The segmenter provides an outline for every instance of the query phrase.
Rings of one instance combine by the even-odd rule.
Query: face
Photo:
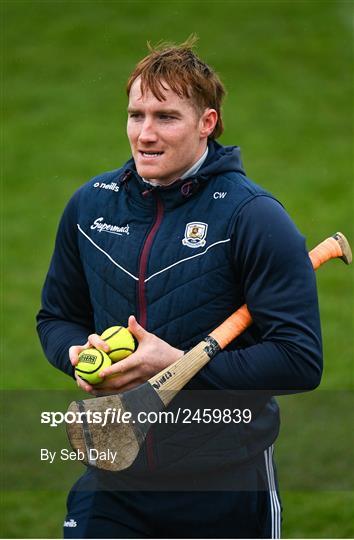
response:
[[[154,180],[162,185],[166,185],[177,179],[193,165],[203,154],[206,148],[208,135],[213,132],[217,119],[217,112],[213,109],[206,109],[203,114],[198,114],[189,99],[181,98],[165,85],[167,89],[164,93],[164,101],[160,101],[148,90],[143,97],[140,87],[140,78],[137,78],[132,85],[129,97],[127,131],[132,153],[136,166],[138,174],[148,180]]]

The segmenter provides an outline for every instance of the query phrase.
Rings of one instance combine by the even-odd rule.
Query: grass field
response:
[[[73,382],[46,363],[35,333],[34,318],[40,302],[40,292],[50,259],[58,220],[69,197],[78,186],[98,173],[118,167],[130,155],[125,133],[126,109],[125,82],[136,61],[145,54],[147,40],[183,41],[193,31],[200,36],[199,52],[218,72],[229,90],[224,109],[226,131],[220,142],[241,145],[247,174],[280,198],[311,246],[340,229],[353,241],[353,4],[348,1],[168,1],[1,1],[3,43],[2,96],[3,125],[2,134],[2,342],[1,386],[4,415],[11,414],[11,397],[30,390],[50,391],[73,388]],[[318,401],[296,402],[296,396],[281,399],[284,429],[278,444],[280,482],[283,477],[284,537],[354,537],[353,497],[353,440],[350,425],[353,418],[353,271],[334,261],[318,273],[318,281],[324,343],[325,371]],[[29,468],[21,471],[23,482],[3,486],[1,535],[5,537],[60,537],[65,507],[65,490],[39,486]],[[16,435],[11,465],[2,458],[3,471],[24,459],[20,447],[30,438],[33,425],[22,421]],[[339,482],[320,481],[309,486],[306,455],[319,457],[309,462],[319,477],[326,477],[328,468]],[[310,426],[324,427],[311,438]],[[304,461],[294,459],[300,451]],[[324,404],[333,403],[331,410]]]

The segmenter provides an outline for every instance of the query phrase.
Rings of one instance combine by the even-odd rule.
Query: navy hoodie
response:
[[[249,426],[228,426],[222,458],[228,463],[237,463],[251,458],[271,444],[277,436],[279,425],[278,407],[271,395],[311,390],[319,384],[322,368],[321,336],[315,278],[303,236],[299,232],[280,203],[245,176],[237,147],[225,147],[210,141],[207,160],[195,176],[179,181],[168,187],[149,186],[137,175],[133,159],[120,169],[95,177],[76,192],[66,207],[59,226],[54,252],[42,294],[42,306],[37,317],[37,328],[45,354],[53,365],[72,376],[73,372],[68,355],[69,346],[85,343],[90,332],[100,333],[107,327],[118,324],[126,325],[129,315],[134,314],[145,328],[174,346],[184,350],[192,347],[241,305],[247,303],[254,322],[252,326],[201,370],[185,388],[198,393],[197,406],[203,406],[203,391],[238,391],[238,397],[257,390],[252,399],[256,416]],[[188,469],[184,455],[190,456],[190,465],[203,469],[203,458],[207,453],[206,468],[221,460],[217,446],[206,453],[205,440],[220,440],[220,433],[211,435],[206,426],[200,428],[202,434],[197,444],[193,435],[194,426],[179,425],[166,427],[156,426],[155,462],[163,468],[182,460]],[[176,407],[189,401],[185,392],[170,405]],[[177,446],[184,448],[179,455]]]

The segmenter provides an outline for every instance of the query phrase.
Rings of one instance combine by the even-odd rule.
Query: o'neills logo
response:
[[[77,522],[73,519],[69,519],[71,520],[66,521],[65,520],[63,525],[64,527],[73,528],[77,527]]]
[[[93,230],[97,229],[99,233],[104,232],[105,232],[113,234],[122,235],[124,234],[129,235],[129,225],[121,226],[114,225],[105,223],[103,217],[101,217],[96,219],[90,228]]]
[[[152,385],[155,389],[159,389],[165,382],[173,376],[173,373],[169,371],[168,371],[160,378],[154,383]]]
[[[105,182],[99,183],[101,182],[97,182],[93,184],[94,189],[95,188],[99,188],[102,189],[109,190],[117,192],[119,191],[119,186],[116,182],[112,182],[109,184],[103,183]]]

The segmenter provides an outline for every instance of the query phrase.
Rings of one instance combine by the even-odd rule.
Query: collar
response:
[[[178,181],[183,180],[191,176],[195,175],[200,168],[201,168],[207,157],[208,153],[208,148],[207,146],[205,151],[199,160],[195,163],[179,178],[170,182],[171,183],[165,184],[164,183],[164,187],[169,186]],[[150,185],[153,186],[157,186],[162,185],[155,181],[154,180],[150,181],[143,178],[142,179],[145,183]]]

